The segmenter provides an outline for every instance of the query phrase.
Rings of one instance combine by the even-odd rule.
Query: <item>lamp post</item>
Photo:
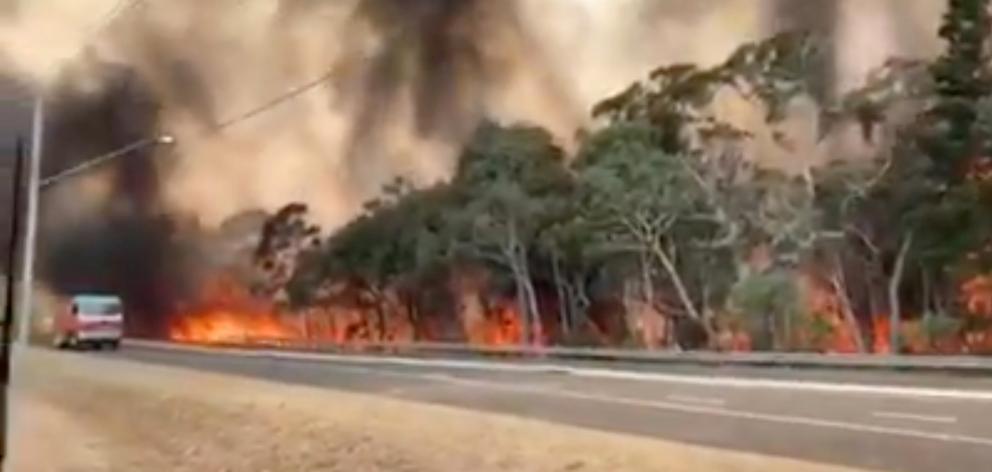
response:
[[[28,173],[28,198],[26,212],[26,221],[24,254],[22,258],[22,268],[20,292],[17,298],[18,306],[17,312],[21,314],[18,326],[18,333],[17,340],[25,345],[28,344],[31,304],[32,288],[39,194],[38,185],[42,152],[45,105],[43,97],[39,95],[35,97],[32,124],[31,152]]]

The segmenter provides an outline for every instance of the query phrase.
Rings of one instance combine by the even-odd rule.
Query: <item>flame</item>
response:
[[[873,352],[879,354],[888,354],[892,353],[891,338],[890,339],[892,329],[889,315],[883,314],[873,317]]]
[[[466,328],[468,341],[472,344],[483,346],[500,347],[508,347],[523,344],[525,323],[515,303],[510,300],[497,300],[493,307],[480,313],[479,317],[467,323]]]
[[[298,339],[302,337],[300,332],[273,316],[266,315],[225,311],[221,309],[184,317],[173,326],[170,335],[172,340],[180,342],[213,344],[226,343],[242,343],[254,340],[287,340]]]
[[[384,300],[371,300],[368,293],[354,287],[343,288],[339,298],[323,306],[313,307],[297,313],[281,315],[278,308],[270,301],[256,297],[232,278],[221,276],[208,281],[195,304],[178,311],[170,327],[169,338],[175,342],[210,344],[259,342],[264,341],[313,341],[356,346],[372,342],[412,342],[418,340],[414,333],[420,333],[423,341],[435,341],[438,336],[429,335],[437,331],[428,317],[416,327],[406,308],[390,295]],[[466,341],[479,346],[513,346],[522,344],[525,338],[525,325],[514,300],[498,299],[491,307],[483,308],[481,304],[475,306],[477,313],[471,322],[464,325]],[[545,344],[548,338],[538,322],[531,332],[539,344]]]
[[[992,275],[978,275],[964,282],[961,287],[961,302],[969,314],[979,317],[992,319]]]
[[[524,335],[524,324],[520,315],[515,307],[510,304],[504,302],[497,305],[497,307],[490,313],[486,322],[483,326],[484,330],[483,340],[486,345],[495,346],[507,346],[518,345],[523,341]]]
[[[831,331],[825,339],[803,339],[804,343],[812,344],[818,350],[829,353],[858,353],[856,332],[847,320],[854,315],[847,312],[839,294],[832,288],[808,276],[802,276],[802,284],[805,294],[806,312],[810,322],[824,323]],[[807,329],[800,328],[799,338],[808,338]]]
[[[275,310],[271,303],[259,299],[230,277],[220,276],[209,281],[204,288],[197,303],[193,307],[183,310],[176,316],[170,328],[169,337],[174,341],[180,342],[213,344],[222,343],[241,343],[256,340],[285,340],[301,338],[302,334],[299,328],[275,315]]]
[[[170,326],[169,338],[175,342],[213,344],[285,341],[322,342],[359,347],[368,343],[454,340],[439,317],[413,313],[391,293],[383,299],[371,300],[368,293],[356,288],[342,290],[341,298],[299,312],[284,313],[270,300],[257,297],[232,278],[220,276],[208,281],[196,302],[177,311]],[[992,353],[992,274],[973,276],[960,285],[958,302],[963,312],[964,330],[944,334],[938,339],[929,339],[924,322],[908,313],[898,325],[905,349],[913,353]],[[482,304],[481,290],[463,295],[456,317],[461,320],[461,339],[475,346],[510,347],[523,345],[530,331],[534,345],[549,345],[560,330],[553,321],[542,317],[528,330],[515,298],[503,297]],[[807,315],[802,321],[791,326],[784,348],[833,353],[857,353],[856,330],[841,298],[831,286],[811,276],[801,276]],[[714,343],[725,351],[750,351],[753,347],[749,334],[740,326],[723,326]],[[639,317],[635,322],[646,348],[659,348],[665,341],[665,318],[659,314],[656,320]],[[888,314],[879,313],[872,317],[870,348],[874,353],[889,353],[891,327]],[[617,343],[603,338],[602,344],[608,345]],[[818,333],[812,327],[814,323],[820,327]]]
[[[984,274],[975,276],[967,280],[961,285],[959,301],[969,316],[969,327],[963,335],[963,350],[968,353],[975,354],[983,354],[992,353],[992,274]]]
[[[992,157],[986,156],[981,156],[973,159],[970,163],[966,172],[966,178],[976,182],[992,182]]]

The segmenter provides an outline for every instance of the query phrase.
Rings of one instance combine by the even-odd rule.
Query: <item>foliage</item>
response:
[[[630,282],[636,282],[643,302],[672,319],[687,320],[714,336],[713,316],[724,311],[742,316],[758,348],[792,348],[813,338],[814,344],[830,342],[837,320],[804,315],[795,277],[801,270],[829,283],[858,339],[871,339],[856,332],[884,312],[898,319],[926,312],[940,300],[953,300],[958,272],[987,270],[987,261],[975,256],[992,231],[988,189],[962,177],[961,168],[988,151],[992,127],[992,88],[986,48],[990,25],[985,0],[952,0],[940,35],[948,42],[947,51],[934,62],[893,58],[869,75],[864,85],[822,108],[820,137],[830,140],[844,123],[854,123],[878,155],[872,160],[838,160],[797,175],[760,167],[743,151],[755,132],[720,120],[712,107],[726,90],[762,107],[770,130],[788,118],[789,105],[798,98],[813,96],[814,72],[822,58],[814,37],[789,32],[739,48],[724,62],[708,69],[686,63],[664,66],[593,108],[599,124],[582,137],[576,154],[569,156],[546,130],[532,126],[483,123],[465,145],[451,181],[423,189],[399,179],[384,187],[381,197],[367,204],[362,215],[336,232],[314,251],[300,251],[290,288],[297,301],[314,300],[328,280],[357,280],[378,292],[402,284],[416,286],[425,274],[468,261],[511,286],[528,327],[542,319],[538,291],[555,292],[562,330],[589,323],[591,306],[615,297]],[[289,240],[312,235],[292,217],[266,230]],[[266,236],[267,246],[283,247],[282,239]]]
[[[970,160],[988,149],[988,136],[978,136],[977,129],[978,114],[976,107],[992,91],[992,75],[989,70],[989,59],[988,41],[992,25],[988,0],[950,0],[939,34],[947,43],[947,51],[930,67],[938,99],[924,116],[933,123],[933,128],[923,140],[923,147],[944,177],[954,180],[962,177]]]
[[[254,289],[260,292],[274,295],[282,291],[295,275],[297,262],[309,251],[317,250],[320,245],[320,228],[308,222],[308,208],[302,204],[295,203],[285,206],[265,221],[259,242],[254,255],[255,263],[262,275],[262,280]]]
[[[528,330],[540,316],[534,283],[532,257],[542,233],[566,210],[571,181],[563,163],[564,152],[554,144],[552,136],[543,129],[523,126],[503,127],[487,123],[481,126],[464,152],[451,185],[456,199],[464,204],[449,211],[448,217],[455,234],[454,242],[462,255],[489,263],[498,271],[508,271],[512,278],[519,305]]]
[[[792,275],[782,270],[749,276],[735,285],[729,299],[731,308],[743,315],[756,349],[790,348],[789,341],[793,335],[792,331],[797,328],[802,314],[799,291]]]
[[[922,319],[921,330],[928,343],[932,345],[937,342],[949,339],[960,334],[964,326],[964,322],[960,319],[951,317],[944,314],[937,314],[927,313]]]
[[[656,260],[677,292],[683,308],[692,319],[703,321],[697,307],[700,298],[691,294],[678,267],[677,254],[694,249],[700,249],[717,238],[720,228],[714,221],[718,219],[703,190],[683,156],[674,155],[664,150],[663,135],[653,128],[634,124],[618,124],[606,128],[586,141],[575,164],[583,216],[592,222],[597,231],[599,244],[621,254],[626,253],[641,254]]]
[[[761,42],[746,44],[733,53],[724,63],[709,69],[703,69],[691,64],[679,64],[660,67],[652,72],[647,81],[635,83],[622,92],[601,102],[594,107],[593,116],[606,118],[610,122],[632,122],[649,124],[658,130],[658,143],[662,150],[672,153],[685,152],[693,142],[716,134],[743,137],[748,133],[716,120],[710,109],[720,89],[730,88],[765,105],[768,122],[778,122],[785,118],[785,108],[792,99],[804,95],[812,95],[813,84],[808,73],[821,58],[816,43],[809,34],[786,32]]]

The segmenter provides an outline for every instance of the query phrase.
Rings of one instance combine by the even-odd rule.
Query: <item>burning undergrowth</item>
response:
[[[176,307],[174,312],[170,314],[173,318],[169,326],[168,337],[176,341],[206,343],[240,343],[262,340],[271,341],[304,339],[304,332],[301,327],[279,317],[273,303],[269,300],[255,296],[243,285],[230,276],[216,276],[206,282],[192,301]]]

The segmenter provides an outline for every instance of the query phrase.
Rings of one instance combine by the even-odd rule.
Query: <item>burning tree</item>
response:
[[[911,300],[915,314],[924,314],[924,326],[932,326],[961,308],[954,303],[963,273],[984,270],[975,266],[977,249],[982,247],[989,236],[989,198],[984,184],[967,176],[988,154],[992,128],[985,126],[984,117],[990,112],[988,96],[990,88],[988,37],[990,22],[987,0],[951,0],[939,34],[948,42],[946,52],[932,64],[921,61],[891,60],[870,76],[865,86],[848,94],[837,108],[828,110],[826,124],[832,124],[837,115],[858,120],[868,140],[881,136],[881,156],[873,163],[860,165],[860,176],[852,177],[850,164],[824,174],[822,206],[832,209],[833,225],[846,239],[840,249],[859,260],[867,273],[876,275],[867,282],[871,315],[889,314],[885,326],[890,336],[881,349],[900,350],[900,325],[906,314],[907,291],[903,288],[910,273],[910,287],[922,295]]]
[[[261,232],[261,237],[254,254],[254,261],[262,276],[255,289],[261,293],[282,298],[288,296],[284,291],[296,272],[296,265],[306,251],[313,251],[321,245],[320,228],[308,222],[306,205],[295,203],[286,206],[266,220]]]
[[[458,254],[487,264],[498,273],[509,272],[525,327],[524,338],[533,343],[542,339],[543,323],[534,281],[532,256],[541,233],[563,209],[569,195],[571,180],[564,166],[564,152],[554,144],[551,135],[542,129],[522,127],[503,128],[484,123],[464,152],[452,184],[454,195],[464,205],[448,215],[456,239],[454,248]]]

